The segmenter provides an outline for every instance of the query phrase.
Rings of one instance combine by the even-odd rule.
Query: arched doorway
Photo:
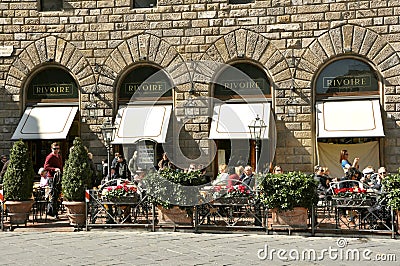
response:
[[[143,62],[132,66],[122,74],[120,80],[117,85],[117,94],[118,112],[115,119],[116,133],[116,137],[113,143],[116,152],[123,154],[129,164],[135,153],[136,166],[145,169],[149,169],[157,166],[157,162],[162,159],[163,147],[159,144],[167,142],[168,134],[167,136],[172,110],[172,83],[166,73],[160,66],[147,62]]]
[[[339,158],[340,150],[344,149],[349,151],[350,158],[360,157],[360,170],[368,166],[372,166],[377,170],[382,163],[380,148],[380,143],[384,134],[381,111],[380,98],[380,90],[381,84],[376,70],[367,62],[360,58],[354,57],[338,57],[324,65],[317,75],[314,87],[316,103],[316,129],[317,151],[317,164],[329,167],[332,177],[343,177],[343,170],[339,163]]]
[[[36,170],[43,166],[45,158],[50,151],[50,147],[51,143],[56,141],[60,143],[61,151],[64,161],[66,158],[69,150],[75,137],[80,136],[79,95],[79,88],[77,83],[67,69],[57,65],[47,65],[33,72],[27,80],[22,99],[24,99],[25,107],[19,123],[11,139],[14,140],[22,139],[26,141],[32,156],[34,168]]]
[[[261,152],[259,157],[258,166],[259,171],[263,171],[272,162],[275,151],[275,125],[273,116],[271,110],[271,84],[267,75],[261,66],[253,62],[243,60],[239,60],[223,66],[215,76],[213,87],[213,93],[215,100],[213,106],[213,116],[211,124],[209,139],[216,139],[217,151],[216,158],[214,162],[214,171],[217,172],[217,166],[223,163],[229,166],[247,165],[251,165],[256,168],[255,142],[251,139],[248,126],[258,115],[267,126],[267,130],[262,138],[261,145]]]

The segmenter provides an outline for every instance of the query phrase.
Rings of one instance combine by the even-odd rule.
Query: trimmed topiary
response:
[[[10,159],[3,181],[4,192],[4,196],[7,201],[24,201],[32,199],[33,186],[34,172],[32,161],[29,155],[27,146],[22,140],[18,140],[20,141],[15,142],[11,150]]]
[[[70,152],[65,164],[62,179],[62,186],[63,194],[64,198],[68,201],[84,201],[85,197],[85,189],[90,185],[90,179],[92,175],[92,171],[89,164],[88,152],[83,145],[81,139],[77,137],[73,142],[73,147],[71,147]]]
[[[318,201],[317,192],[316,194],[317,185],[314,180],[313,175],[309,175],[301,172],[290,172],[283,174],[267,174],[260,184],[261,199],[266,206],[271,209],[276,208],[280,211],[292,210],[296,207],[304,207],[310,210]]]
[[[392,210],[400,210],[400,169],[399,167],[398,173],[389,175],[384,178],[383,177],[382,183],[384,191],[387,193],[388,204],[394,209]]]

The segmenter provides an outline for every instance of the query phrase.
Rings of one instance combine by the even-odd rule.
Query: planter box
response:
[[[192,215],[188,215],[187,211],[181,209],[177,206],[175,206],[169,209],[164,208],[160,206],[157,206],[157,212],[158,216],[159,224],[163,224],[184,225],[192,225],[193,223],[193,219]]]
[[[296,207],[292,210],[288,211],[278,211],[278,209],[273,209],[271,210],[272,214],[272,228],[278,229],[281,228],[295,228],[304,229],[308,228],[308,211],[306,208],[300,207]]]
[[[128,196],[114,197],[106,198],[106,201],[109,201],[115,203],[138,203],[139,201],[139,199],[138,194],[134,194],[136,195]]]
[[[231,197],[225,198],[227,197],[222,197],[217,199],[212,202],[213,204],[230,205],[248,205],[249,203],[249,198],[247,197]]]

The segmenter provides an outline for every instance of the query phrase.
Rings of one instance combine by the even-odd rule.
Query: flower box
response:
[[[139,202],[139,198],[138,194],[133,194],[129,196],[127,196],[111,197],[107,197],[106,200],[113,203],[137,203]]]
[[[227,205],[245,205],[249,204],[249,197],[220,197],[222,198],[215,199],[212,203],[216,204]]]

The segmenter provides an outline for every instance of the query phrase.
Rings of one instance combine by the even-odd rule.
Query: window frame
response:
[[[151,3],[149,3],[149,6],[143,7],[136,7],[135,4],[137,1],[142,1],[140,0],[131,0],[130,3],[130,7],[133,9],[137,9],[152,8],[156,8],[158,5],[158,0],[152,0],[148,1],[144,0],[146,2],[151,2],[151,1],[155,3],[153,4],[155,5],[151,6]]]
[[[313,83],[314,84],[313,89],[316,101],[331,99],[336,99],[349,97],[364,98],[364,97],[368,98],[372,98],[379,97],[380,93],[381,93],[382,83],[381,77],[379,73],[375,67],[371,63],[367,61],[362,58],[354,56],[340,56],[342,57],[337,57],[324,64],[315,75],[315,79]],[[375,77],[377,82],[377,90],[373,91],[343,92],[321,93],[317,93],[318,84],[317,84],[320,77],[324,70],[332,64],[339,61],[349,59],[353,60],[358,61],[366,65],[370,68],[371,72]]]
[[[53,2],[55,1],[53,0],[37,0],[37,8],[38,12],[59,12],[64,10],[64,0],[58,0],[61,1],[61,8],[58,10],[43,10],[43,6],[44,6],[42,2],[46,1]]]

